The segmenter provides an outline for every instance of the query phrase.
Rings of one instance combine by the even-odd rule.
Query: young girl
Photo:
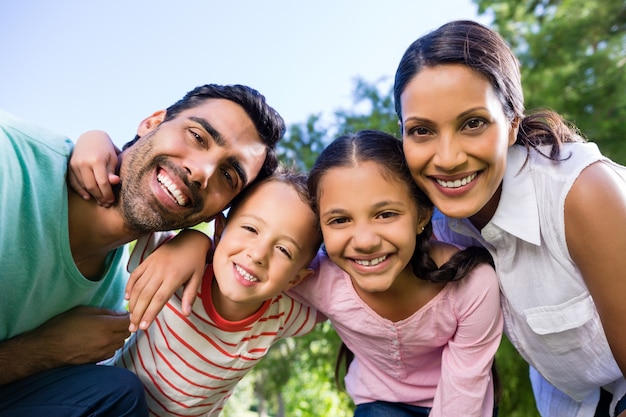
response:
[[[312,330],[318,319],[315,309],[294,300],[282,293],[307,277],[312,271],[307,268],[322,242],[315,215],[310,207],[305,175],[279,168],[277,172],[246,189],[233,201],[224,230],[203,278],[200,290],[189,314],[184,313],[182,288],[170,298],[151,326],[133,334],[108,364],[130,369],[139,376],[145,388],[147,402],[151,416],[218,416],[238,383],[263,357],[274,343],[283,338],[304,335]],[[147,235],[138,240],[131,256],[129,269],[133,269],[141,262],[159,266],[163,270],[182,270],[188,264],[199,263],[205,256],[203,247],[179,241],[166,252],[160,235]]]
[[[310,173],[309,186],[321,224],[325,248],[311,264],[316,273],[289,293],[312,305],[329,318],[342,340],[355,356],[345,378],[346,388],[357,406],[354,416],[492,416],[494,411],[494,388],[491,373],[492,362],[501,338],[502,325],[497,280],[486,250],[474,248],[459,252],[454,246],[430,242],[432,202],[415,186],[405,163],[400,140],[381,132],[364,131],[339,137],[322,152]]]
[[[626,379],[626,339],[623,334],[626,317],[626,305],[623,300],[626,289],[626,202],[625,169],[604,157],[593,143],[587,143],[553,111],[542,111],[524,116],[523,93],[517,59],[502,38],[490,29],[470,20],[449,23],[415,41],[406,51],[398,67],[395,79],[395,105],[401,124],[405,155],[415,181],[443,214],[435,223],[435,235],[440,239],[463,244],[480,244],[491,251],[499,277],[507,337],[529,363],[537,407],[543,416],[626,416]]]

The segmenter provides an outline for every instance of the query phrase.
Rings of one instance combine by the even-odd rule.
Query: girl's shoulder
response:
[[[453,255],[459,251],[459,248],[449,243],[444,242],[436,240],[431,240],[430,255],[431,257],[439,267],[446,263]]]

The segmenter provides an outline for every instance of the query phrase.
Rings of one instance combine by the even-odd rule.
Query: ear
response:
[[[430,209],[420,209],[419,212],[419,218],[417,228],[417,235],[421,234],[424,230],[425,226],[430,222],[433,212],[433,208],[428,208]]]
[[[293,280],[289,281],[287,287],[283,290],[286,291],[297,285],[312,274],[313,274],[314,270],[310,268],[302,268],[296,275]]]
[[[519,129],[520,122],[520,118],[519,117],[515,117],[511,122],[511,127],[509,131],[509,138],[508,143],[509,147],[513,145],[516,141]]]
[[[164,119],[166,114],[166,110],[159,110],[141,122],[138,128],[137,133],[138,136],[141,137],[153,130],[161,123],[162,123]]]

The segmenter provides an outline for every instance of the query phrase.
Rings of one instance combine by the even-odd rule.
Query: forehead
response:
[[[251,216],[258,218],[268,225],[275,228],[283,233],[290,235],[296,240],[301,242],[311,233],[315,230],[315,215],[309,204],[303,200],[291,184],[281,181],[275,181],[271,180],[257,186],[251,190],[234,214],[234,217]]]
[[[415,75],[407,85],[400,97],[403,113],[407,110],[417,110],[424,112],[442,110],[453,110],[459,107],[474,106],[497,105],[501,106],[492,85],[486,76],[467,66],[460,64],[445,64],[425,68]]]
[[[366,161],[350,167],[338,167],[330,169],[322,178],[320,186],[320,205],[329,204],[335,206],[345,206],[364,207],[384,201],[396,201],[406,203],[414,203],[409,185],[398,176],[376,162]]]
[[[271,221],[277,221],[272,219],[278,213],[283,218],[301,217],[303,222],[307,219],[302,217],[303,213],[313,212],[309,204],[302,199],[292,184],[278,180],[268,180],[248,191],[243,191],[248,193],[236,213],[247,213],[252,212],[259,217]]]

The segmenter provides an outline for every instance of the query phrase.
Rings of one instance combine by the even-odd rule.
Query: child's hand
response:
[[[107,133],[100,131],[89,131],[82,134],[77,140],[69,162],[68,177],[69,185],[83,198],[87,200],[92,196],[100,206],[110,207],[114,201],[112,186],[120,183],[120,178],[115,173],[118,160],[117,155],[121,152],[113,144]]]
[[[191,309],[196,296],[200,289],[206,264],[206,256],[211,247],[211,240],[202,232],[187,229],[182,231],[174,238],[160,247],[146,258],[131,274],[127,284],[125,298],[129,300],[130,322],[129,330],[133,332],[139,329],[146,329],[177,290],[184,285],[182,304],[183,314],[187,316],[191,314]]]

